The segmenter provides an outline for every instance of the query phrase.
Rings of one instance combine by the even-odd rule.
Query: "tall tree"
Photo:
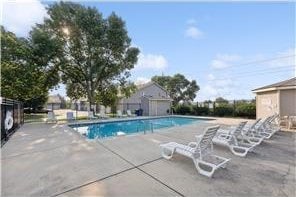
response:
[[[44,25],[38,27],[40,30],[51,33],[51,38],[55,38],[58,42],[62,43],[60,48],[61,52],[59,56],[59,67],[62,79],[67,86],[67,90],[68,96],[76,99],[80,97],[86,97],[91,105],[98,101],[114,97],[119,89],[126,89],[131,90],[128,85],[129,70],[133,68],[140,50],[131,46],[131,40],[128,35],[124,21],[114,13],[105,19],[97,9],[89,7],[84,7],[78,4],[67,2],[59,2],[51,5],[48,9],[49,18],[45,20]],[[115,102],[115,98],[109,101]]]
[[[182,101],[186,102],[193,101],[196,96],[197,91],[199,91],[199,87],[196,82],[195,80],[190,81],[186,79],[184,75],[180,74],[176,74],[173,76],[156,76],[152,77],[152,81],[154,81],[166,89],[170,94],[170,96],[173,100],[173,105],[175,105]]]
[[[51,54],[46,52],[46,48],[50,47],[50,43],[46,37],[43,37],[34,33],[31,33],[28,39],[23,38],[19,38],[11,32],[7,31],[1,26],[1,77],[1,96],[22,101],[24,102],[25,107],[31,107],[35,108],[43,106],[47,99],[48,94],[48,90],[58,83],[59,79],[57,71],[49,62],[53,59],[50,57],[46,58],[46,56]],[[39,43],[44,43],[41,45],[36,45],[35,42],[37,39]],[[50,49],[50,51],[55,51],[55,49]]]

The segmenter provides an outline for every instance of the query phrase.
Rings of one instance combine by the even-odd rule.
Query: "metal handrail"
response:
[[[147,130],[146,124],[143,120],[139,120],[139,123],[142,123],[143,127],[143,133],[146,134]],[[154,127],[152,122],[150,122],[150,130],[152,134],[154,131]],[[139,125],[137,125],[137,132],[139,132]]]
[[[154,133],[154,127],[152,121],[151,123],[151,127],[150,128],[152,133]]]

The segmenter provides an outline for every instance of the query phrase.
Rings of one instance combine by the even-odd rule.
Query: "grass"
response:
[[[43,113],[39,113],[41,114],[24,114],[24,121],[25,123],[36,122],[44,122],[45,117],[46,119],[47,114]]]
[[[34,114],[24,114],[24,121],[25,123],[40,122],[45,122],[46,118],[47,118],[47,114],[45,113],[38,113]],[[65,118],[60,117],[59,119],[59,115],[56,116],[59,122],[67,122],[67,119]],[[76,120],[88,120],[88,117],[86,116],[78,116]],[[110,117],[116,117],[116,114],[106,114]]]

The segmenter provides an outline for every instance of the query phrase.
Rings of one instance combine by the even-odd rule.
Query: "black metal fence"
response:
[[[1,97],[0,96],[1,110],[1,147],[8,139],[24,122],[23,103],[18,101],[13,100]]]

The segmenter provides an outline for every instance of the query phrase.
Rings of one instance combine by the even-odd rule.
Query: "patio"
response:
[[[231,154],[229,150],[218,146],[214,147],[216,154],[232,159],[228,164],[226,169],[221,169],[217,171],[212,179],[207,178],[198,174],[191,160],[182,156],[176,155],[169,161],[161,158],[159,144],[171,141],[175,141],[186,144],[194,139],[195,135],[201,133],[205,127],[215,124],[220,121],[210,121],[196,125],[190,125],[162,130],[151,134],[127,136],[97,141],[88,141],[63,124],[58,125],[39,123],[26,124],[14,134],[10,140],[2,147],[2,196],[131,196],[295,196],[295,132],[280,132],[257,147],[254,153],[250,153],[246,158],[240,158]]]

